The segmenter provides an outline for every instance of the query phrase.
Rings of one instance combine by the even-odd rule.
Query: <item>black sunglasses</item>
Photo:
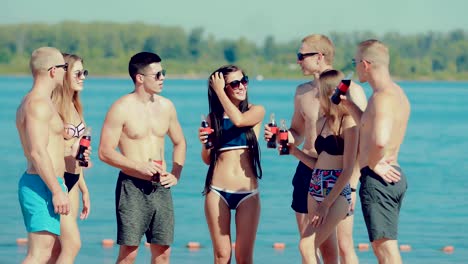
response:
[[[249,81],[248,76],[243,76],[241,80],[235,80],[225,85],[230,87],[234,90],[239,89],[241,83],[245,88],[248,85]]]
[[[164,69],[160,71],[155,74],[140,74],[146,76],[150,75],[148,76],[152,76],[154,75],[156,80],[160,80],[161,78],[161,76],[166,76],[166,70]]]
[[[87,77],[88,75],[88,70],[81,70],[83,71],[79,71],[75,72],[75,76],[78,78]]]
[[[321,53],[319,52],[312,52],[310,53],[297,53],[297,60],[301,61],[305,59],[304,58],[311,56],[313,56]]]
[[[64,63],[66,64],[56,65],[55,65],[47,69],[49,70],[46,71],[50,71],[52,68],[56,67],[54,68],[63,68],[65,72],[66,70],[67,72],[68,67],[68,63]]]

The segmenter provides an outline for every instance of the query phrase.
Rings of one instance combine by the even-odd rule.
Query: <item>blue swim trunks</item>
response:
[[[60,235],[60,215],[55,213],[52,201],[52,193],[38,174],[29,174],[25,172],[20,179],[18,187],[18,196],[23,216],[25,226],[28,233],[46,231],[56,235]],[[63,179],[64,178],[58,177],[57,179],[65,192],[67,192]]]

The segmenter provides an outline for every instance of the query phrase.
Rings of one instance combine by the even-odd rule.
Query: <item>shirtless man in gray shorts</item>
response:
[[[120,247],[117,263],[134,263],[143,234],[145,234],[151,249],[151,263],[169,263],[170,246],[173,242],[174,220],[172,197],[170,188],[178,183],[185,160],[186,152],[186,144],[182,130],[178,120],[175,108],[171,101],[159,95],[162,91],[165,78],[165,72],[162,68],[161,59],[156,53],[142,52],[133,56],[129,63],[129,73],[135,85],[134,91],[120,98],[111,106],[103,125],[99,150],[99,156],[101,160],[121,170],[117,183],[116,189],[117,241]],[[164,157],[164,139],[167,134],[173,143],[173,163],[171,172],[166,172],[166,163]],[[116,150],[118,146],[120,153]]]
[[[360,122],[359,163],[361,167],[361,174],[360,179],[361,185],[359,191],[363,214],[372,246],[379,263],[402,263],[397,242],[397,237],[399,213],[407,187],[407,181],[398,164],[398,154],[405,135],[410,113],[410,104],[405,93],[399,85],[392,81],[389,71],[390,58],[388,48],[381,42],[377,40],[367,40],[360,43],[353,60],[360,82],[369,82],[373,92],[369,100],[369,104],[364,112],[360,110],[351,101],[343,100],[343,104],[347,107],[356,122]]]

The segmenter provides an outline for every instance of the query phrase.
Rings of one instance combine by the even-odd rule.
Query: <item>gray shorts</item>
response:
[[[407,189],[407,181],[405,176],[399,167],[394,166],[401,174],[401,179],[396,183],[390,183],[386,182],[372,170],[368,167],[361,168],[360,180],[361,184],[359,192],[362,210],[368,233],[369,239],[372,242],[384,238],[395,240],[397,240],[398,228],[398,223],[400,210],[405,193]]]
[[[166,189],[159,183],[153,185],[151,181],[142,180],[125,174],[120,172],[115,192],[116,202],[117,232],[117,241],[118,245],[137,246],[140,244],[143,234],[145,234],[148,243],[162,245],[169,245],[173,243],[174,231],[174,214],[172,197],[170,188]]]

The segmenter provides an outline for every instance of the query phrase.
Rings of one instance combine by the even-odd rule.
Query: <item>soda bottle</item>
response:
[[[285,123],[286,123],[284,119],[281,120],[281,125],[279,131],[279,136],[281,149],[280,150],[280,155],[289,155],[288,136],[288,130]]]
[[[273,133],[272,137],[268,140],[267,144],[267,148],[275,148],[277,147],[276,143],[276,139],[278,131],[278,128],[276,124],[275,118],[275,114],[273,113],[271,113],[270,118],[270,123],[267,125],[270,127],[270,131]]]
[[[163,163],[162,156],[163,158],[162,148],[160,148],[159,153],[159,159],[151,159],[150,157],[150,161],[152,161],[157,164],[161,166],[163,165]],[[160,176],[161,176],[159,172],[157,172],[152,176],[151,181],[154,183],[160,182]]]
[[[78,152],[75,159],[79,161],[79,166],[84,167],[88,167],[88,161],[85,160],[84,152],[90,146],[91,138],[91,127],[86,127],[86,128],[83,135],[81,139],[80,139]]]
[[[213,147],[212,136],[212,130],[207,121],[204,115],[202,115],[202,119],[201,126],[203,129],[202,131],[208,133],[208,136],[207,141],[205,144],[205,149],[209,149]]]
[[[336,88],[334,93],[331,97],[331,100],[333,103],[338,105],[341,101],[340,95],[345,95],[350,86],[351,82],[351,77],[352,79],[353,72],[350,72],[339,84]]]

